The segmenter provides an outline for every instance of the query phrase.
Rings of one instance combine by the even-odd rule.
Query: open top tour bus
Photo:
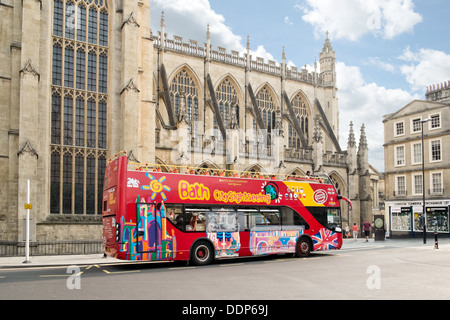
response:
[[[205,265],[216,259],[223,258],[292,253],[300,257],[308,256],[311,251],[340,249],[342,244],[340,199],[348,200],[338,195],[332,183],[326,178],[310,178],[284,177],[281,181],[275,176],[251,176],[252,173],[240,173],[233,171],[217,171],[206,169],[185,169],[183,174],[177,172],[179,168],[175,168],[169,172],[162,172],[160,167],[128,163],[126,153],[122,152],[112,158],[106,166],[103,197],[103,238],[105,255],[125,260],[154,261],[190,261],[197,265]]]

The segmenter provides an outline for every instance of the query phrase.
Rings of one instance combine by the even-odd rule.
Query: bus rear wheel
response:
[[[296,253],[296,257],[308,257],[310,254],[312,249],[312,245],[310,240],[308,238],[302,237],[304,238],[300,238],[297,243]]]
[[[191,259],[194,264],[198,266],[205,265],[209,264],[213,259],[213,250],[210,244],[206,241],[200,241],[196,243],[195,243],[192,249],[191,254]]]

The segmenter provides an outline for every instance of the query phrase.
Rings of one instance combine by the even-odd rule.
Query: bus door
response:
[[[136,238],[137,242],[137,246],[136,249],[137,253],[157,253],[158,243],[158,224],[160,224],[160,221],[158,221],[157,208],[157,203],[139,203],[139,201],[136,205],[137,215],[136,224],[137,234]]]

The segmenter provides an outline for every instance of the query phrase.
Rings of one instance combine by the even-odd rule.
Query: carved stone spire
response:
[[[334,51],[329,38],[328,30],[326,34],[326,39],[322,51],[319,55],[320,71],[324,82],[328,84],[335,84],[336,79],[335,78],[335,72],[336,52]]]
[[[361,128],[361,132],[359,145],[357,157],[358,157],[358,168],[360,172],[360,174],[364,174],[363,175],[367,173],[369,169],[368,152],[368,145],[366,137],[365,129],[365,125],[363,124]]]
[[[161,22],[160,24],[161,28],[160,43],[162,50],[164,50],[165,44],[165,18],[164,11],[162,11],[161,14]]]
[[[206,59],[208,62],[211,61],[211,45],[210,30],[210,26],[208,23],[207,27],[206,40],[207,40],[206,51]]]
[[[348,147],[355,147],[356,145],[356,141],[353,127],[353,123],[351,120],[350,125],[350,129],[348,141]]]
[[[332,54],[334,52],[329,37],[329,33],[327,30],[326,35],[326,37],[324,45],[322,50],[322,54]]]
[[[361,128],[361,132],[359,145],[359,149],[362,150],[368,150],[368,145],[365,130],[365,125],[363,124]]]
[[[285,80],[286,78],[286,66],[287,68],[286,59],[285,48],[283,45],[282,52],[282,61],[281,68],[282,80]]]

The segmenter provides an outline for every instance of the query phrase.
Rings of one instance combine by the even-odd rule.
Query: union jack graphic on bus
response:
[[[315,235],[311,237],[314,243],[314,250],[317,251],[333,249],[337,247],[338,245],[337,233],[327,229],[323,228]]]

